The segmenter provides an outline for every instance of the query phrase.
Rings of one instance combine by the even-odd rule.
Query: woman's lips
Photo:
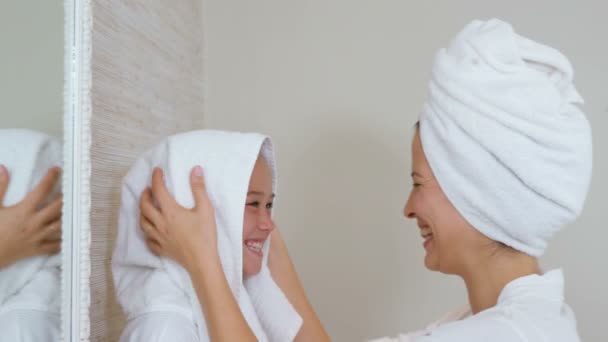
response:
[[[426,249],[432,241],[433,239],[433,233],[430,227],[428,226],[421,226],[420,229],[420,233],[422,238],[424,239],[423,246]]]

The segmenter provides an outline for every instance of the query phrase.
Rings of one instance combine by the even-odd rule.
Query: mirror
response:
[[[0,340],[18,342],[59,341],[61,337],[61,257],[62,215],[63,207],[62,192],[63,146],[64,32],[64,6],[62,0],[42,1],[4,0],[0,12],[0,42],[2,46],[0,57],[0,144],[0,237]]]

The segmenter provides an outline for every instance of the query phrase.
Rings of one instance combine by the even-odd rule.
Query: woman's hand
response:
[[[152,187],[145,190],[142,194],[140,201],[140,224],[146,238],[146,243],[153,253],[160,256],[172,258],[189,271],[201,266],[199,262],[207,260],[219,260],[217,245],[217,233],[213,207],[207,196],[202,168],[198,166],[191,171],[190,180],[195,203],[194,208],[188,209],[180,206],[166,188],[163,178],[162,170],[157,168],[153,171],[152,182]],[[153,203],[155,199],[158,203],[158,207]]]
[[[61,218],[62,200],[61,196],[45,207],[38,210],[40,203],[44,201],[52,191],[60,173],[59,167],[50,169],[38,185],[21,202],[9,207],[4,207],[3,202],[9,183],[9,174],[5,167],[0,164],[0,268],[5,267],[19,260],[38,255],[53,254],[60,252],[61,238]]]

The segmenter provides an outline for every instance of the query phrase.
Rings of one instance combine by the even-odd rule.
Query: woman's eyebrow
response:
[[[415,171],[411,173],[411,176],[414,177],[416,176],[417,177],[423,178],[423,176],[419,173]]]

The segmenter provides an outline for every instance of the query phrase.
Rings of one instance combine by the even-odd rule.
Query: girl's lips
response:
[[[245,249],[252,254],[259,257],[263,257],[263,252],[262,250],[264,242],[263,240],[245,240],[244,243]]]

